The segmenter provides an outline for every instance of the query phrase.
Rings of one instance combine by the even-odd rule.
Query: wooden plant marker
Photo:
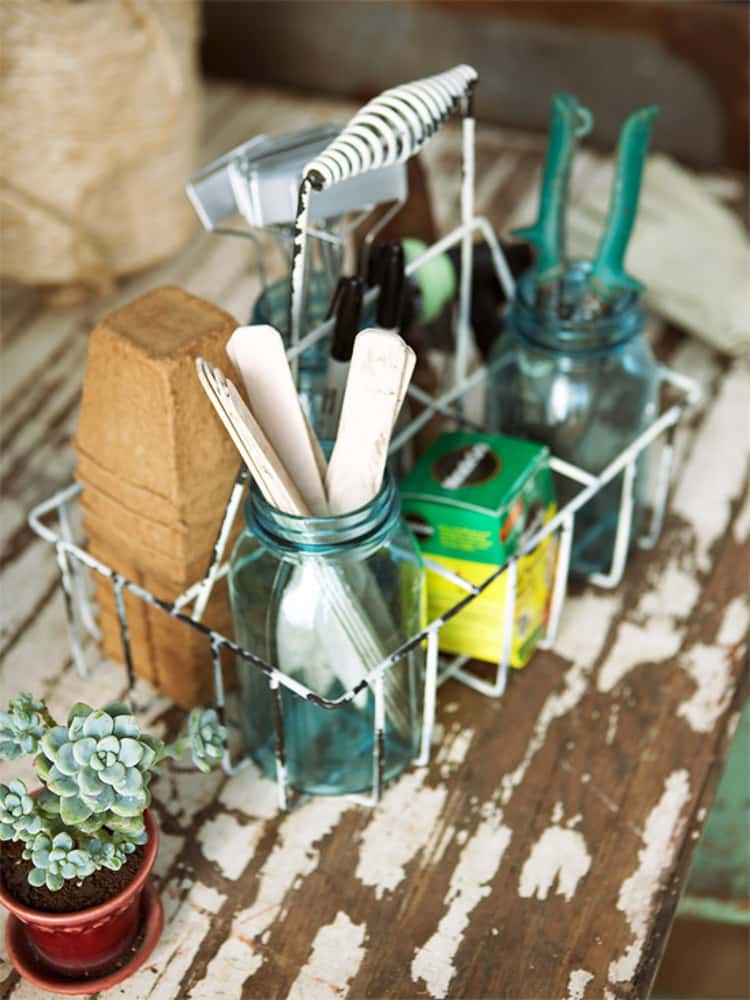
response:
[[[343,401],[338,433],[329,464],[326,485],[331,514],[343,514],[359,508],[373,499],[381,487],[390,439],[416,360],[414,352],[395,332],[374,328],[361,331],[356,338]]]
[[[328,509],[320,463],[325,467],[325,461],[321,454],[316,455],[315,446],[317,441],[300,403],[279,332],[268,324],[237,328],[227,344],[227,352],[244,384],[252,412],[284,467],[292,479],[313,516],[323,516],[328,513]]]

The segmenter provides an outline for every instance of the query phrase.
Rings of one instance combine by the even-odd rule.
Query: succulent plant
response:
[[[147,783],[151,768],[164,756],[163,743],[140,732],[138,722],[124,703],[113,703],[97,711],[84,704],[77,704],[70,713],[67,726],[55,726],[47,731],[41,741],[40,748],[45,759],[37,762],[37,771],[51,791],[60,797],[60,817],[65,824],[80,825],[94,814],[110,812],[116,816],[132,817],[141,815],[150,802]]]
[[[32,798],[19,778],[0,788],[0,840],[19,840],[25,843],[23,857],[32,863],[28,882],[56,892],[68,878],[84,878],[100,868],[119,869],[137,846],[147,841],[143,815],[150,802],[149,783],[158,764],[167,756],[177,758],[190,746],[196,766],[205,771],[222,759],[226,732],[214,710],[194,709],[190,716],[188,731],[169,744],[142,732],[128,705],[117,701],[97,710],[81,702],[72,708],[65,725],[57,725],[44,704],[26,693],[12,702],[7,713],[0,713],[0,760],[15,759],[23,753],[36,753],[35,770],[44,788]]]
[[[76,846],[72,837],[64,830],[52,836],[46,832],[40,832],[29,842],[23,852],[24,859],[30,860],[33,866],[28,876],[29,883],[37,888],[44,885],[52,892],[61,889],[65,880],[74,878],[80,880],[93,873],[97,867],[89,851]]]
[[[0,783],[0,840],[28,840],[42,829],[42,819],[34,808],[34,800],[29,794],[23,781],[19,779],[13,779],[8,786]]]
[[[39,741],[45,732],[48,724],[44,716],[44,705],[33,698],[31,694],[26,693],[21,695],[10,703],[8,712],[0,712],[0,759],[14,759],[23,755],[36,752]]]
[[[114,871],[119,870],[125,863],[128,856],[135,851],[137,844],[132,838],[122,835],[115,834],[108,839],[93,837],[87,841],[87,849],[97,868],[107,868]]]
[[[188,732],[192,756],[195,766],[204,772],[208,772],[214,764],[219,763],[223,757],[227,733],[227,729],[220,723],[216,710],[196,708],[191,711],[188,722]]]

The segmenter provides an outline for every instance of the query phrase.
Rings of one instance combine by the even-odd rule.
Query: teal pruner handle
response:
[[[591,112],[580,104],[574,96],[560,93],[552,97],[550,130],[541,186],[537,221],[533,225],[515,231],[513,235],[528,240],[536,250],[536,285],[545,285],[557,280],[562,274],[564,266],[564,210],[570,167],[577,139],[590,131],[593,123]]]
[[[623,126],[619,139],[616,172],[605,226],[588,280],[589,288],[600,298],[610,302],[626,289],[642,290],[642,284],[624,272],[623,262],[634,224],[645,160],[657,107],[651,106],[639,110],[630,115]]]

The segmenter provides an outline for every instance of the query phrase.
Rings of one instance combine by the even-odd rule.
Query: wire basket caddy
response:
[[[245,490],[246,472],[241,469],[231,493],[206,575],[169,603],[160,599],[91,555],[74,540],[72,512],[82,487],[76,482],[33,509],[28,517],[31,528],[55,547],[74,662],[84,677],[87,672],[83,635],[100,638],[87,590],[84,568],[112,581],[130,695],[135,681],[124,596],[127,591],[202,634],[210,646],[216,706],[222,721],[228,721],[220,654],[225,649],[262,672],[267,679],[274,707],[276,775],[281,809],[289,808],[290,790],[286,772],[285,733],[281,687],[325,711],[335,711],[369,688],[374,698],[372,785],[370,795],[353,797],[369,805],[379,801],[383,783],[385,729],[388,724],[384,680],[386,673],[420,644],[427,646],[420,749],[415,763],[423,766],[429,762],[438,687],[451,677],[488,696],[500,697],[506,689],[514,627],[518,562],[551,535],[557,539],[557,553],[546,633],[539,647],[548,648],[554,645],[565,597],[574,524],[577,512],[601,489],[622,473],[619,514],[612,562],[608,572],[588,578],[599,587],[615,587],[623,576],[630,543],[637,459],[658,437],[665,437],[653,486],[651,525],[638,544],[651,549],[658,541],[667,501],[675,428],[687,408],[699,400],[698,387],[684,376],[662,367],[661,381],[674,390],[675,400],[597,476],[551,456],[551,470],[577,484],[575,497],[478,585],[424,557],[426,566],[457,584],[466,594],[449,611],[414,634],[367,672],[367,676],[336,699],[327,699],[231,639],[207,627],[201,620],[214,585],[228,573],[224,553]],[[473,240],[477,233],[488,245],[497,275],[509,301],[515,285],[491,224],[474,213],[474,121],[471,98],[478,74],[470,67],[464,66],[387,92],[367,104],[328,147],[305,168],[300,192],[292,258],[288,357],[291,362],[333,330],[333,318],[301,337],[306,267],[310,193],[327,190],[343,180],[407,159],[419,151],[449,115],[460,113],[462,134],[461,224],[407,265],[407,277],[453,245],[461,244],[461,276],[458,301],[454,384],[436,399],[412,385],[408,394],[423,407],[422,412],[395,436],[390,450],[397,453],[434,414],[446,416],[465,426],[479,427],[462,414],[461,398],[487,376],[484,367],[468,375]],[[439,654],[439,629],[505,573],[507,580],[502,635],[494,679],[488,681],[467,669],[467,656],[444,657]],[[231,774],[249,758],[234,761],[227,750],[222,766]],[[379,288],[366,292],[365,306],[376,301]]]

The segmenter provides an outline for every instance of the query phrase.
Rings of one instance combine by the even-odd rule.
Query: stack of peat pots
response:
[[[80,500],[89,553],[117,572],[169,603],[205,575],[238,467],[236,451],[199,384],[194,363],[198,355],[226,370],[228,363],[225,346],[237,323],[229,314],[176,288],[160,287],[100,320],[91,335],[76,444],[78,462],[76,477],[83,487]],[[212,700],[213,687],[210,649],[207,637],[125,590],[124,597],[134,670],[184,708]],[[94,573],[104,655],[124,663],[124,652],[112,581]],[[217,585],[202,620],[211,628],[232,635],[226,584]]]

